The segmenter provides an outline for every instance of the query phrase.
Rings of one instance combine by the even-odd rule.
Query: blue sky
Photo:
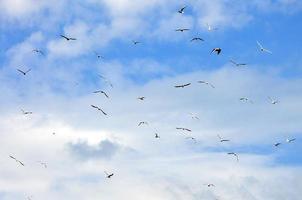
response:
[[[126,196],[134,200],[139,199],[244,199],[251,200],[300,199],[302,189],[301,164],[302,96],[301,38],[302,3],[297,0],[254,0],[250,1],[192,0],[181,2],[174,0],[95,0],[71,1],[1,0],[0,5],[0,86],[3,95],[0,101],[1,118],[0,123],[1,140],[0,169],[3,173],[0,179],[0,198],[4,200],[27,199],[69,199],[119,199]],[[271,54],[260,52],[256,40],[273,53]],[[240,68],[230,63],[229,59],[249,64]],[[109,115],[104,116],[90,106],[97,105]],[[26,164],[22,167],[8,156],[13,155]],[[219,55],[211,54],[212,48],[220,47],[223,52]],[[173,85],[192,83],[188,88],[175,89]],[[60,34],[77,38],[77,41],[65,41]],[[100,94],[93,94],[94,90],[104,90],[110,98]],[[190,133],[179,131],[175,127],[185,127],[191,129]],[[215,88],[196,82],[200,80],[209,81]],[[187,33],[174,32],[178,28],[190,28]],[[31,68],[30,72],[24,77],[17,69],[25,70]],[[204,42],[189,42],[194,37],[202,37]],[[112,179],[107,179],[104,171],[115,173]],[[219,143],[218,134],[231,142]],[[239,157],[239,162],[232,156],[226,154],[235,151]],[[187,6],[184,14],[176,13],[183,5]],[[41,49],[45,55],[34,54],[33,49]],[[23,115],[21,109],[32,111],[32,115]],[[219,30],[207,31],[207,23]],[[140,121],[147,121],[149,125],[137,127]],[[48,164],[47,170],[36,161],[42,161]],[[254,103],[240,101],[240,97],[245,97]],[[214,183],[216,188],[206,188],[207,183]],[[93,52],[97,52],[105,58],[99,60]],[[272,104],[268,97],[278,100],[278,104]],[[287,143],[286,138],[295,138],[295,142]],[[196,115],[199,119],[193,119],[189,113]],[[160,140],[154,137],[155,132],[160,135]],[[132,40],[141,41],[134,46]],[[142,96],[147,98],[143,101],[137,100]],[[278,147],[273,146],[278,142],[283,143]],[[100,74],[106,77],[107,81],[100,78]],[[196,142],[186,138],[194,137]]]

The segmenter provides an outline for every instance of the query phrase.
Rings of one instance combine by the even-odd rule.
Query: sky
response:
[[[39,199],[49,200],[58,199],[91,200],[98,199],[117,200],[123,198],[135,200],[178,200],[182,199],[195,200],[300,200],[302,195],[302,122],[302,77],[301,38],[302,2],[298,0],[190,0],[184,1],[162,0],[0,0],[0,87],[2,94],[0,101],[0,200]],[[256,41],[271,52],[261,52]],[[221,48],[221,54],[210,53],[215,48]],[[192,84],[181,89],[174,86],[188,83]],[[248,65],[235,66],[230,60]],[[204,41],[190,41],[195,37],[201,37]],[[230,141],[221,143],[218,135]],[[101,93],[93,93],[99,90],[105,91],[109,98]],[[185,5],[184,14],[176,12]],[[77,39],[68,41],[59,35]],[[183,32],[174,31],[180,28],[190,29]],[[31,69],[25,76],[17,70],[26,71]],[[107,179],[105,172],[115,174]],[[107,115],[91,106],[100,107]],[[192,131],[178,130],[179,126]],[[230,152],[238,154],[238,162],[234,156]],[[14,157],[25,165],[15,161],[9,156]],[[141,121],[149,124],[138,126]],[[215,29],[209,32],[208,25]],[[210,84],[204,84],[197,81],[205,81]],[[286,139],[296,139],[288,143]],[[214,183],[214,188],[206,185]],[[24,114],[22,110],[33,113]],[[143,101],[137,97],[146,97]],[[133,41],[141,42],[133,45]]]

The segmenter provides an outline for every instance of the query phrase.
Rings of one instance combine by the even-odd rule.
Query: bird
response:
[[[248,64],[244,63],[238,63],[232,60],[229,61],[234,64],[236,67],[245,66]]]
[[[143,97],[138,97],[137,99],[142,101],[147,97],[141,96]]]
[[[220,142],[227,142],[231,141],[227,139],[223,139],[219,134],[217,135],[220,140]]]
[[[104,59],[104,57],[96,52],[95,50],[94,52],[97,57],[97,58],[101,59],[99,58]]]
[[[250,100],[250,99],[246,97],[242,97],[238,99],[243,102],[248,102],[252,103],[254,102]]]
[[[100,93],[104,94],[108,99],[109,97],[106,92],[105,92],[101,90],[97,90],[97,91],[92,92],[95,93]]]
[[[21,110],[24,115],[34,114],[32,113],[34,112],[28,111],[24,111],[22,108]]]
[[[54,133],[53,131],[52,135],[56,135],[55,131]]]
[[[256,41],[261,52],[266,52],[271,54],[273,53],[269,50],[265,48],[257,41]]]
[[[185,28],[178,28],[180,29],[176,29],[175,31],[180,32],[182,32],[190,30],[191,29]]]
[[[233,152],[230,152],[226,154],[231,155],[232,155],[236,157],[238,163],[239,159],[237,154]]]
[[[60,35],[60,36],[68,41],[73,40],[78,40],[75,38],[69,37],[62,35]]]
[[[195,116],[197,115],[193,113],[189,113],[189,114],[193,120],[194,119],[199,120],[199,117]]]
[[[105,115],[107,115],[107,113],[105,113],[102,109],[97,106],[93,105],[90,106],[100,111]]]
[[[179,12],[177,13],[184,14],[184,9],[185,11],[186,6],[183,7],[177,11]]]
[[[138,41],[132,40],[132,43],[135,45],[140,44],[138,43],[142,43]]]
[[[218,56],[221,52],[223,50],[220,48],[213,48],[211,52],[211,53],[215,52]]]
[[[177,85],[173,87],[177,88],[183,88],[191,85],[191,83],[187,83],[188,84]]]
[[[275,100],[270,97],[267,98],[270,100],[271,104],[273,104],[274,105],[279,103],[279,101],[277,100]]]
[[[184,139],[190,139],[194,141],[196,144],[196,138],[192,137],[187,137]]]
[[[114,174],[115,173],[107,173],[105,170],[104,173],[105,173],[107,178],[111,178]]]
[[[214,88],[216,87],[212,84],[206,81],[201,81],[203,80],[197,82],[199,83],[208,85],[213,88]]]
[[[192,132],[192,130],[187,128],[179,127],[175,128],[178,130],[189,131],[187,132]]]
[[[43,51],[38,49],[33,49],[32,52],[38,53],[44,56],[45,55]]]
[[[36,161],[43,166],[45,168],[47,168],[47,163],[39,161]]]
[[[215,187],[215,185],[211,183],[207,184],[203,184],[206,185],[208,187]]]
[[[195,37],[191,39],[191,42],[196,41],[203,41],[205,40],[199,37]]]
[[[105,83],[109,84],[113,89],[113,85],[105,76],[99,75],[98,76],[105,81]]]
[[[9,157],[14,160],[18,163],[23,166],[25,166],[25,164],[14,157],[10,155]]]
[[[207,30],[210,31],[214,31],[219,29],[217,28],[212,28],[212,26],[207,23],[206,26],[207,24]]]
[[[282,143],[278,142],[274,144],[275,147],[279,147]]]
[[[18,69],[16,70],[18,71],[24,75],[25,76],[29,71],[30,73],[31,69],[29,69],[25,71]]]
[[[155,133],[155,138],[159,139],[160,137],[158,133]]]
[[[287,138],[286,141],[288,143],[294,142],[296,139],[297,138],[293,138],[291,139]]]
[[[140,122],[139,122],[138,126],[144,125],[148,125],[148,122],[142,121]]]

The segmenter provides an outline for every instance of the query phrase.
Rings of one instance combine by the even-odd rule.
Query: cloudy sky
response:
[[[166,0],[0,0],[0,87],[2,95],[0,99],[0,200],[38,199],[49,200],[57,199],[90,200],[99,199],[116,200],[123,199],[142,200],[200,200],[300,200],[302,195],[302,77],[301,38],[302,2],[298,0],[190,0],[184,1]],[[256,40],[273,53],[261,53]],[[222,48],[221,55],[211,54],[212,48]],[[90,106],[95,105],[107,112],[107,116]],[[73,42],[65,40],[60,35],[76,38]],[[230,60],[249,65],[236,67]],[[115,174],[111,179],[106,178],[104,171]],[[190,42],[193,37],[201,37],[204,41]],[[202,80],[213,84],[215,88],[199,83]],[[177,88],[173,86],[191,83],[187,88]],[[109,98],[100,93],[94,94],[95,90],[104,90]],[[177,12],[183,6],[187,6],[183,15]],[[191,132],[177,130],[176,127],[189,128]],[[187,32],[175,32],[179,28],[189,28]],[[221,143],[217,135],[231,141]],[[140,121],[147,121],[148,125],[137,126]],[[239,162],[232,156],[229,152],[237,153]],[[25,116],[20,109],[34,113]],[[13,156],[26,166],[16,162],[8,156]],[[24,76],[17,69],[30,71]],[[147,97],[142,102],[136,98],[143,96]],[[43,54],[31,51],[34,49],[42,50]],[[268,97],[279,102],[274,105]],[[294,138],[294,142],[289,143],[285,140]],[[208,25],[217,30],[208,31]],[[216,187],[207,187],[211,182]],[[141,42],[135,46],[132,41]],[[161,137],[155,139],[155,132]],[[249,101],[239,101],[244,97]],[[274,143],[282,143],[277,148]],[[47,163],[46,169],[41,163]],[[199,119],[192,118],[191,113]]]

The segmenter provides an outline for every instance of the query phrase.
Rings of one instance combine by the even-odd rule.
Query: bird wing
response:
[[[31,69],[29,69],[24,73],[27,73],[31,71]]]
[[[16,69],[23,74],[25,74],[25,72],[19,69]]]
[[[263,48],[263,52],[264,51],[268,53],[272,54],[272,52],[270,50]]]
[[[257,41],[256,41],[258,45],[260,48],[261,49],[263,49],[263,46]]]
[[[100,111],[105,115],[107,115],[107,113],[106,113],[101,109],[99,108]]]
[[[59,35],[62,37],[67,40],[69,40],[69,38],[63,35]]]
[[[110,97],[103,91],[100,92],[102,93],[108,98]]]
[[[75,38],[69,38],[69,40],[78,40]]]

